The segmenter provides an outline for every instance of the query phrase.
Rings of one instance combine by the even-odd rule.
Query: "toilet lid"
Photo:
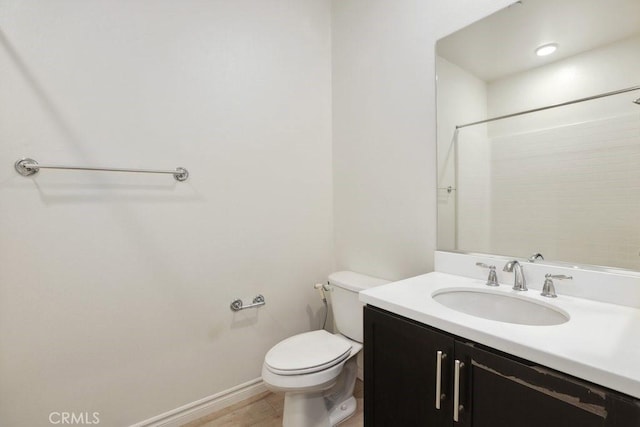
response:
[[[323,330],[318,330],[293,336],[282,341],[274,346],[265,356],[265,363],[269,370],[279,375],[295,375],[316,372],[335,365],[346,359],[350,354],[352,346],[348,340]]]

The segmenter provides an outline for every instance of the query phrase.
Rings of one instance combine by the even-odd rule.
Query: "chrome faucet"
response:
[[[542,254],[540,253],[535,253],[529,257],[528,260],[530,262],[535,263],[537,259],[544,260],[544,258]]]
[[[514,272],[515,274],[513,290],[520,291],[527,291],[528,289],[526,285],[526,281],[523,272],[522,266],[517,260],[513,260],[506,263],[502,271],[509,272]]]
[[[542,291],[541,295],[545,297],[551,298],[555,298],[557,297],[554,286],[553,279],[564,280],[572,280],[573,278],[572,276],[562,275],[553,275],[549,273],[545,275],[545,280]]]
[[[484,263],[478,262],[476,262],[476,266],[489,269],[489,274],[487,280],[485,284],[488,286],[496,287],[499,286],[499,285],[495,269],[496,267],[493,265],[488,265]]]

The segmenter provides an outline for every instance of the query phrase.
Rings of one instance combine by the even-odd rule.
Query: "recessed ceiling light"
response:
[[[550,43],[537,47],[539,48],[536,48],[535,52],[537,56],[546,56],[551,54],[555,52],[556,51],[558,46],[557,43]]]

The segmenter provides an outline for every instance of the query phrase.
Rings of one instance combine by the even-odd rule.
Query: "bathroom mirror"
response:
[[[547,261],[620,268],[640,271],[640,0],[523,0],[437,41],[438,249],[524,257],[541,252]],[[541,57],[535,50],[546,45],[556,47],[555,52]]]

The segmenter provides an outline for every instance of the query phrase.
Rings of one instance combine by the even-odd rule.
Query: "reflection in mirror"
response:
[[[640,104],[640,4],[640,0],[522,0],[437,42],[438,189],[438,249],[488,253],[528,258],[532,253],[541,252],[547,260],[640,270]],[[553,42],[558,50],[546,56],[536,56],[536,48]]]

